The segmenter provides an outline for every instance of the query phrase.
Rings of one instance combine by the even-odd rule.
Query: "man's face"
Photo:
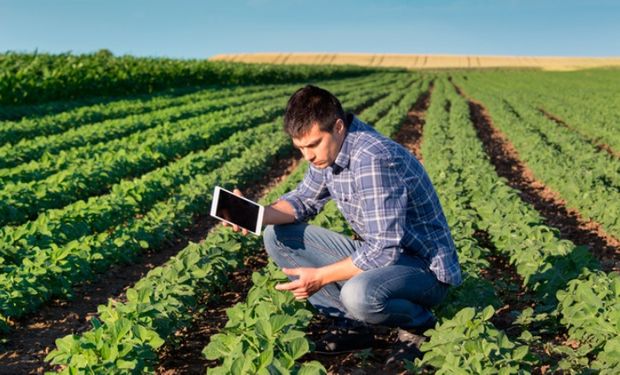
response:
[[[301,137],[296,138],[292,138],[294,146],[300,150],[304,158],[309,162],[313,164],[316,168],[323,169],[333,164],[339,152],[346,134],[346,130],[342,121],[338,119],[332,132],[327,132],[321,131],[317,123],[313,123],[309,131]]]

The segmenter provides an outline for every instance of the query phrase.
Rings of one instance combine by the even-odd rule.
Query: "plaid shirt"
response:
[[[303,181],[292,191],[281,197],[293,206],[297,221],[306,221],[316,215],[330,198],[334,199],[338,207],[350,225],[365,241],[352,255],[353,264],[364,271],[394,264],[402,253],[420,256],[428,261],[430,270],[435,274],[438,280],[451,285],[459,285],[461,281],[461,272],[454,243],[437,195],[427,174],[416,158],[404,147],[380,134],[371,127],[353,117],[341,149],[333,165],[324,169],[318,169],[310,165]]]

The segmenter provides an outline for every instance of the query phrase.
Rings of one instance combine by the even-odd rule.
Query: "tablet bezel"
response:
[[[264,206],[261,205],[253,201],[241,196],[239,196],[228,190],[219,186],[215,186],[213,194],[213,198],[210,213],[211,216],[216,218],[224,222],[228,223],[232,225],[236,225],[249,231],[255,234],[260,236],[262,229],[262,224],[264,212]],[[246,201],[258,207],[259,209],[257,217],[257,221],[254,229],[250,228],[246,228],[236,223],[234,223],[216,215],[221,189],[222,190],[228,193]]]

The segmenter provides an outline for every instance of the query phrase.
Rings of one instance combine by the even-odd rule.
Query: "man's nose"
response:
[[[306,149],[307,150],[302,150],[303,155],[306,160],[310,162],[316,157],[315,153],[310,150]]]

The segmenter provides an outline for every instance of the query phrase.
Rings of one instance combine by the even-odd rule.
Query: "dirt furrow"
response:
[[[467,100],[469,106],[471,118],[478,136],[498,175],[507,179],[510,186],[518,191],[522,200],[532,205],[541,215],[546,225],[559,229],[562,238],[567,239],[578,245],[588,245],[593,255],[600,261],[604,271],[620,270],[620,241],[605,232],[598,222],[584,219],[577,210],[567,207],[566,202],[560,198],[559,194],[534,177],[533,173],[521,160],[515,148],[503,133],[494,125],[488,112],[482,104],[466,96],[460,88],[455,85],[456,91]]]
[[[563,120],[542,108],[537,109],[548,119],[553,121],[558,125],[568,129],[576,133],[580,137],[595,147],[599,151],[608,153],[612,157],[620,159],[620,152],[615,151],[608,145],[604,143],[600,143],[591,137],[584,134],[568,124]]]
[[[430,100],[434,86],[434,82],[430,82],[428,91],[421,95],[420,97],[408,113],[406,120],[397,133],[394,140],[410,150],[420,162],[423,162],[423,157],[421,153],[421,148],[423,131],[423,127],[425,123],[425,116],[430,104]]]

